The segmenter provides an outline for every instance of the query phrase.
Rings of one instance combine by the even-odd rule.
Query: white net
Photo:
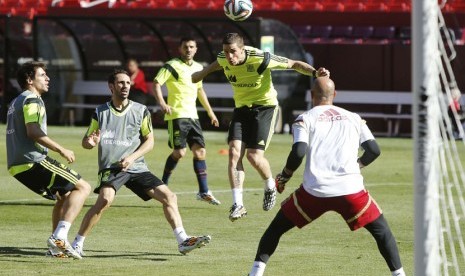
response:
[[[440,235],[439,240],[440,271],[442,275],[465,275],[465,243],[464,239],[465,229],[465,178],[464,159],[460,157],[465,155],[465,146],[463,122],[459,103],[460,93],[458,89],[451,63],[456,54],[450,32],[445,23],[443,16],[439,9],[438,16],[439,28],[437,33],[438,37],[438,47],[441,57],[438,66],[440,84],[437,95],[437,100],[439,111],[438,122],[440,135],[438,153],[439,183],[438,192],[439,206],[438,231]]]

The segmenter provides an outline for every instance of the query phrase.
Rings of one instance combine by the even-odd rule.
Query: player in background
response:
[[[65,148],[50,138],[47,133],[47,117],[42,95],[48,92],[50,79],[46,73],[46,67],[43,63],[35,62],[27,62],[20,67],[17,73],[17,81],[24,91],[10,103],[7,116],[6,144],[8,169],[9,173],[24,185],[36,193],[50,200],[56,200],[52,213],[52,234],[47,241],[48,249],[47,256],[56,257],[69,257],[80,259],[80,255],[75,252],[68,240],[68,233],[71,225],[82,208],[85,200],[90,192],[90,185],[82,179],[80,175],[66,166],[48,156],[48,149],[57,152],[69,163],[75,162],[74,152]]]
[[[253,167],[257,170],[264,182],[263,210],[268,211],[275,205],[276,197],[276,188],[268,160],[264,156],[265,151],[268,146],[274,131],[275,120],[278,109],[277,91],[273,87],[271,76],[271,69],[293,69],[302,74],[315,77],[326,76],[330,74],[324,67],[317,70],[307,63],[274,55],[249,46],[245,46],[243,37],[236,33],[227,33],[223,39],[223,51],[219,53],[216,60],[202,70],[192,75],[193,82],[198,82],[214,71],[223,70],[226,77],[232,86],[234,95],[235,107],[232,120],[230,124],[228,136],[229,152],[228,175],[233,197],[233,204],[231,208],[229,217],[232,222],[248,214],[243,202],[243,185],[245,177],[243,161],[244,154]]]
[[[336,95],[334,83],[329,77],[317,78],[311,91],[313,108],[299,116],[293,124],[293,136],[294,142],[285,166],[281,173],[277,175],[276,180],[278,192],[282,192],[293,173],[300,165],[305,155],[307,155],[304,173],[303,184],[286,199],[272,222],[261,238],[253,266],[250,275],[257,276],[263,275],[266,264],[277,247],[282,235],[296,226],[301,228],[315,220],[327,211],[334,211],[339,213],[344,219],[352,231],[362,227],[366,228],[376,240],[379,250],[393,275],[400,276],[405,275],[401,262],[396,242],[387,222],[377,204],[364,187],[363,180],[360,169],[372,163],[380,154],[380,150],[374,137],[364,121],[356,114],[333,105],[333,100]],[[359,145],[364,150],[363,154],[358,158]]]
[[[129,100],[130,80],[128,73],[123,70],[116,70],[108,77],[108,83],[111,94],[111,101],[97,107],[87,132],[83,138],[82,145],[85,149],[91,149],[98,146],[99,186],[93,191],[99,195],[96,202],[88,211],[82,221],[78,234],[73,243],[73,248],[83,256],[83,242],[92,229],[99,221],[104,211],[110,207],[118,190],[124,185],[145,201],[154,199],[162,203],[165,217],[172,228],[178,243],[179,252],[185,254],[208,243],[212,239],[208,236],[191,237],[186,234],[177,205],[177,197],[165,184],[149,171],[143,156],[152,150],[154,143],[151,119],[151,115],[146,106]]]
[[[180,57],[172,59],[165,64],[159,71],[153,81],[153,88],[156,99],[165,115],[165,119],[168,124],[169,140],[168,144],[173,150],[166,161],[162,178],[162,181],[167,184],[172,173],[176,167],[180,159],[184,157],[186,153],[186,144],[188,144],[193,154],[193,167],[196,175],[199,188],[197,195],[197,199],[215,205],[219,205],[220,201],[216,199],[208,188],[207,177],[206,152],[204,139],[201,126],[198,117],[196,103],[197,97],[211,119],[211,124],[218,128],[219,123],[209,103],[201,82],[196,84],[192,83],[191,74],[202,69],[204,67],[193,59],[197,51],[197,46],[196,41],[192,38],[186,37],[181,39],[179,49]],[[167,86],[168,94],[166,103],[163,97],[161,87],[164,83]]]
[[[126,65],[129,75],[130,73],[131,84],[131,88],[130,95],[129,99],[136,102],[146,105],[148,96],[148,90],[147,85],[145,81],[145,75],[142,69],[140,69],[137,60],[133,58],[131,58],[126,61]]]

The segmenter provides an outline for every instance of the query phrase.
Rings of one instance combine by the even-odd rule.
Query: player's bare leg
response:
[[[59,220],[63,215],[63,206],[65,197],[63,196],[62,198],[58,198],[57,201],[56,201],[52,211],[52,233],[57,228]]]
[[[89,184],[85,180],[80,179],[75,185],[75,189],[70,192],[66,197],[63,203],[62,209],[63,209],[60,219],[71,223],[73,222],[81,210],[83,206],[86,199],[90,193],[91,188]]]
[[[193,237],[188,236],[183,226],[181,216],[178,209],[177,200],[177,196],[165,185],[160,185],[153,189],[148,190],[147,194],[154,199],[162,203],[165,216],[166,219],[172,228],[175,236],[178,242],[178,248],[181,254],[186,254],[194,249],[199,248],[206,245],[210,241],[211,237],[207,235],[197,237],[193,236]]]
[[[193,155],[193,165],[194,171],[196,175],[199,188],[199,190],[196,196],[198,200],[206,202],[213,205],[219,205],[222,203],[214,197],[212,193],[208,188],[207,175],[207,167],[205,159],[206,159],[206,149],[202,146],[196,143],[194,143],[191,148]]]
[[[84,180],[80,179],[75,185],[75,189],[63,196],[57,195],[58,200],[52,212],[52,223],[54,227],[54,232],[47,241],[47,243],[51,256],[58,256],[60,252],[69,257],[80,259],[81,257],[72,247],[68,240],[68,233],[71,225],[81,210],[85,200],[90,192],[90,185]]]
[[[75,250],[82,256],[84,256],[83,249],[83,244],[86,237],[90,232],[95,225],[99,222],[104,211],[110,207],[114,199],[116,192],[113,187],[107,186],[103,186],[100,190],[98,197],[94,205],[88,210],[83,219],[81,223],[80,228],[76,237],[72,245]]]
[[[229,153],[228,174],[229,178],[230,186],[232,190],[233,200],[233,204],[231,208],[229,217],[232,222],[248,214],[243,203],[243,185],[245,178],[245,174],[243,164],[243,159],[245,152],[245,145],[242,141],[238,140],[233,140],[229,142]]]
[[[265,158],[264,153],[266,151],[259,149],[247,149],[247,158],[251,164],[257,171],[263,179],[265,185],[264,190],[263,208],[266,212],[275,206],[276,200],[276,191],[275,182],[272,176],[271,169],[268,160]]]

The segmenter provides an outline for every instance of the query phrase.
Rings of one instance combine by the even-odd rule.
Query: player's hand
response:
[[[126,171],[131,167],[135,160],[130,156],[129,156],[122,158],[119,162],[120,166],[122,169],[122,171]]]
[[[90,146],[94,147],[99,143],[100,139],[100,130],[98,130],[93,132],[87,137],[86,143],[87,142]]]
[[[161,108],[164,113],[167,114],[171,115],[172,111],[171,106],[164,104],[165,105],[161,105]]]
[[[219,122],[215,114],[211,114],[210,116],[211,122],[212,125],[216,127],[219,127]]]
[[[73,151],[66,149],[62,148],[64,149],[61,149],[59,153],[61,153],[59,154],[69,162],[67,163],[73,163],[75,160],[75,156]]]
[[[322,67],[318,68],[318,69],[316,73],[316,77],[330,77],[330,71],[323,67]]]
[[[275,178],[276,187],[278,192],[281,193],[284,191],[286,183],[290,180],[291,176],[287,175],[286,173],[282,172],[283,173],[279,173]]]

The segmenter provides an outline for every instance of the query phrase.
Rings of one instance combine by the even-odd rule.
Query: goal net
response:
[[[450,62],[455,58],[454,42],[442,16],[437,0],[413,0],[412,17],[412,51],[413,77],[412,88],[414,100],[413,112],[414,116],[413,132],[415,152],[414,157],[415,181],[415,275],[465,275],[465,171],[464,167],[465,155],[464,131],[457,103],[460,94]]]

